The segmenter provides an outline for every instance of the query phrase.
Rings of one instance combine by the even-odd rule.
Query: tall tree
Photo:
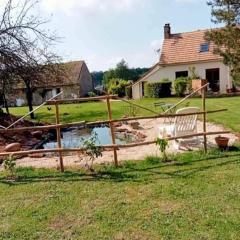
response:
[[[240,30],[239,26],[240,20],[240,0],[212,0],[208,1],[208,5],[212,8],[212,21],[216,24],[224,24],[224,27],[218,29],[212,30],[207,32],[205,38],[205,39],[214,43],[216,47],[215,49],[215,53],[223,57],[224,63],[230,67],[232,76],[234,81],[240,83]]]
[[[102,85],[103,81],[103,77],[104,73],[101,71],[95,71],[91,73],[92,78],[93,80],[94,86]]]
[[[129,68],[128,65],[124,59],[122,59],[116,66],[115,73],[115,77],[120,78],[118,79],[131,80],[131,73]]]

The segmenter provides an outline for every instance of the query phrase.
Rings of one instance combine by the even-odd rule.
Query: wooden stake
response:
[[[208,87],[206,87],[202,89],[202,103],[203,113],[204,111],[203,116],[203,132],[207,132],[206,121],[206,88]],[[207,152],[207,137],[208,136],[204,135],[204,150],[206,154]]]
[[[57,134],[57,139],[58,149],[61,149],[62,148],[61,141],[61,128],[57,126],[56,130]],[[55,106],[56,120],[56,124],[58,125],[60,123],[59,114],[59,106],[57,102],[56,101]],[[61,151],[58,152],[59,156],[59,159],[61,172],[64,172],[64,167],[62,153]]]
[[[116,143],[115,137],[114,124],[115,123],[111,122],[109,124],[111,132],[112,142],[113,145],[117,144]],[[109,121],[113,120],[112,119],[112,113],[111,109],[110,98],[107,98],[107,105],[108,113]],[[118,166],[118,162],[117,151],[115,147],[113,148],[114,156],[114,162],[116,167]]]

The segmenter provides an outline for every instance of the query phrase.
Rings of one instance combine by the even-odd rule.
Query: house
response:
[[[161,54],[159,62],[152,67],[143,77],[133,84],[132,89],[134,99],[139,99],[144,97],[144,83],[157,82],[162,79],[167,78],[172,81],[179,77],[186,77],[190,76],[189,68],[195,67],[196,74],[202,79],[208,80],[209,84],[209,91],[222,93],[226,93],[228,89],[232,88],[232,80],[230,76],[230,72],[229,67],[223,64],[223,60],[221,56],[214,54],[214,44],[205,41],[204,37],[207,30],[201,30],[176,34],[172,34],[170,24],[166,24],[164,27],[164,40]]]
[[[47,74],[42,76],[43,80],[35,86],[33,93],[33,105],[39,105],[45,101],[53,97],[57,94],[63,91],[63,94],[58,98],[63,99],[67,99],[72,98],[83,97],[87,96],[89,92],[92,92],[94,88],[92,78],[87,66],[84,61],[74,61],[72,62],[64,63],[57,66],[62,70],[60,76],[53,73]],[[10,105],[21,106],[26,104],[25,87],[23,83],[21,83],[14,88],[13,93],[10,99]]]

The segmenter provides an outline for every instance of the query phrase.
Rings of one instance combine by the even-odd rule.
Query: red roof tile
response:
[[[208,30],[198,30],[200,31],[188,32],[186,33],[172,34],[169,39],[165,39],[163,44],[162,51],[159,64],[163,65],[174,64],[181,64],[193,62],[209,61],[222,60],[220,56],[213,53],[214,48],[214,44],[210,43],[208,52],[200,52],[200,45],[206,43],[206,41],[204,38],[205,32]]]

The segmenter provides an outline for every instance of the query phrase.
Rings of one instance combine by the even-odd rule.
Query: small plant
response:
[[[188,83],[188,79],[184,77],[179,77],[181,78],[177,78],[174,82],[174,88],[175,92],[178,97],[182,97],[184,96],[187,89]]]
[[[85,166],[89,168],[88,169],[92,170],[92,166],[95,159],[101,156],[102,156],[102,148],[99,146],[97,146],[97,143],[99,143],[99,141],[97,133],[94,132],[88,140],[81,139],[82,144],[81,147],[84,148],[83,158],[81,159],[85,158],[86,159],[86,163]],[[89,164],[90,161],[90,166]]]
[[[9,173],[11,178],[14,178],[15,176],[16,164],[16,160],[14,156],[11,155],[5,159],[3,163],[4,169]]]
[[[168,157],[166,151],[166,150],[169,145],[167,140],[163,139],[157,138],[156,145],[159,146],[159,150],[161,151],[163,157],[163,161],[166,162],[168,161]]]
[[[200,77],[197,73],[196,71],[196,67],[194,66],[190,66],[189,69],[190,75],[189,79],[191,80],[200,79]]]

